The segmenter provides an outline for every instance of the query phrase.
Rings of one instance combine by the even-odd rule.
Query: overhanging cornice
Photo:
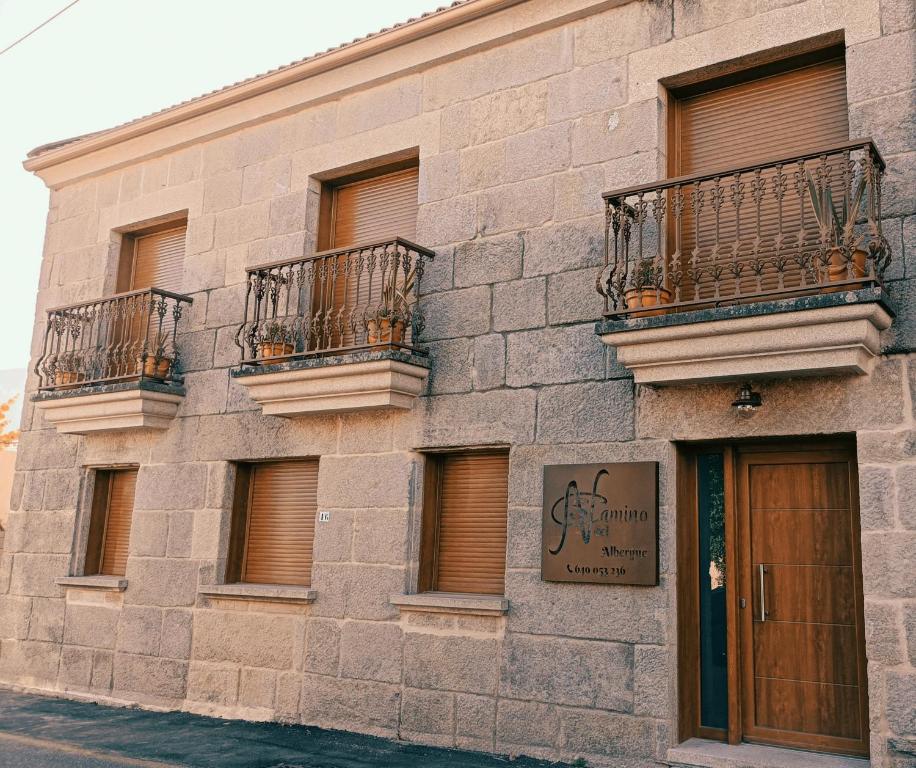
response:
[[[110,129],[93,133],[27,158],[23,167],[39,176],[52,188],[147,159],[200,141],[254,125],[386,80],[551,27],[632,0],[472,0],[321,54],[289,66]],[[521,4],[526,7],[517,13],[509,10]],[[442,37],[450,29],[454,34]]]

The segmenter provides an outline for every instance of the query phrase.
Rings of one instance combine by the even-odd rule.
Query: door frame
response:
[[[834,437],[789,437],[774,439],[724,440],[682,443],[677,444],[677,509],[676,538],[678,633],[678,737],[681,742],[697,737],[738,744],[746,741],[861,756],[868,754],[868,698],[865,648],[858,477],[854,435]],[[750,453],[770,453],[804,454],[812,461],[818,455],[845,456],[850,462],[850,497],[858,657],[857,664],[860,687],[860,711],[862,718],[864,751],[852,745],[850,740],[824,736],[819,743],[791,744],[788,738],[776,742],[745,735],[744,730],[746,690],[742,680],[750,649],[747,631],[742,638],[741,621],[753,611],[754,596],[749,573],[750,539],[739,520],[739,488],[742,484],[737,473],[739,456]],[[699,564],[697,555],[699,543],[696,466],[696,456],[720,452],[723,456],[725,500],[726,583],[740,586],[726,593],[726,634],[728,701],[728,728],[723,730],[700,725],[700,658],[699,629]],[[739,608],[739,593],[745,593],[746,608]]]

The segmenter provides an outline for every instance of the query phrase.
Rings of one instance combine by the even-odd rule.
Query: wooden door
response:
[[[845,450],[797,451],[748,450],[738,451],[736,472],[739,580],[739,592],[746,605],[739,612],[739,626],[742,729],[744,740],[851,754],[868,754],[867,680],[865,666],[855,455]]]
[[[397,236],[411,241],[415,238],[418,209],[418,165],[334,187],[331,192],[332,206],[328,237],[328,247],[336,250],[392,240]],[[313,299],[314,309],[329,317],[330,325],[325,346],[331,348],[352,346],[363,340],[365,319],[373,315],[382,301],[382,271],[377,267],[370,272],[366,261],[359,267],[359,252],[349,252],[336,257],[337,278],[332,270],[327,270],[325,281],[334,283],[317,285]],[[371,251],[361,253],[363,259],[368,259]]]
[[[138,237],[135,242],[135,250],[130,290],[153,288],[178,293],[182,286],[186,233],[187,227],[183,225],[176,228]],[[166,342],[166,346],[170,347],[175,324],[172,312],[173,306],[170,302],[164,315],[159,319],[155,310],[151,308],[148,320],[148,333],[151,345],[156,346],[157,337]],[[144,330],[141,326],[137,332],[142,334]]]
[[[105,376],[135,375],[141,373],[144,345],[148,355],[175,358],[175,333],[174,302],[170,300],[164,306],[146,296],[137,296],[124,301],[117,316],[111,320],[107,330],[106,346],[115,351],[106,364]],[[185,256],[186,224],[143,234],[124,236],[117,288],[119,292],[138,291],[155,288],[175,293],[181,291]],[[159,307],[165,309],[160,317]]]

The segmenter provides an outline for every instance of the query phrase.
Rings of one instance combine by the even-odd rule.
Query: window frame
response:
[[[682,168],[682,105],[684,100],[696,96],[790,72],[842,58],[845,62],[846,56],[845,45],[841,42],[829,42],[800,53],[778,55],[766,62],[741,66],[723,74],[707,73],[679,86],[676,82],[664,82],[666,169],[668,179],[684,175]]]
[[[506,482],[508,486],[511,456],[509,446],[496,445],[426,453],[423,476],[423,493],[420,544],[417,575],[417,593],[438,592],[439,546],[440,540],[442,469],[446,459],[451,456],[464,456],[478,454],[503,454],[507,460]],[[504,555],[503,567],[505,576],[508,546],[508,513],[509,499],[507,491],[506,529],[507,549]],[[468,592],[451,592],[447,594],[481,594]]]
[[[235,477],[230,519],[228,548],[226,554],[226,565],[224,581],[225,584],[270,586],[266,583],[246,581],[243,577],[246,573],[252,502],[254,489],[254,475],[257,467],[280,463],[290,462],[315,463],[317,472],[320,465],[320,457],[285,457],[251,461],[235,462]],[[309,567],[308,585],[290,584],[282,582],[271,582],[277,586],[300,587],[311,588],[312,577],[314,568],[314,551]],[[316,499],[315,517],[315,526],[317,526],[317,501]],[[315,530],[312,531],[312,546],[314,547]]]
[[[319,211],[316,244],[316,251],[321,252],[338,248],[335,238],[338,194],[341,188],[364,181],[389,175],[413,168],[419,172],[419,156],[413,153],[401,159],[368,161],[360,165],[359,169],[320,179]]]
[[[183,228],[185,232],[185,261],[187,257],[187,235],[189,223],[187,212],[179,215],[172,216],[153,224],[139,224],[121,231],[121,241],[117,265],[115,288],[115,293],[124,293],[134,290],[134,281],[138,243],[144,237]],[[155,288],[161,286],[151,286]]]
[[[109,527],[111,490],[115,475],[120,472],[139,472],[139,465],[119,465],[92,468],[93,480],[90,494],[87,500],[89,508],[82,568],[82,576],[124,576],[124,574],[105,573],[102,569],[105,557],[105,547]],[[131,506],[131,532],[135,508],[135,498]],[[128,543],[127,559],[130,556]]]

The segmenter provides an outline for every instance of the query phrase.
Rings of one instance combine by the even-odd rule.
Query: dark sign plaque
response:
[[[542,535],[542,579],[548,581],[641,585],[658,585],[658,464],[654,462],[545,466]]]

